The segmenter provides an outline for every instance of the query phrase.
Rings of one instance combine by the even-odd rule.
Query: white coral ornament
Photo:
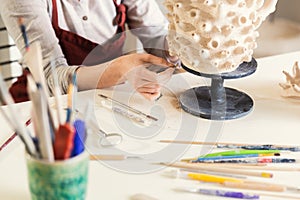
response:
[[[282,96],[287,97],[295,98],[300,99],[300,68],[298,62],[295,62],[294,66],[293,67],[293,73],[291,74],[287,73],[289,72],[283,71],[283,72],[285,75],[286,79],[286,83],[280,83],[279,85],[283,88],[283,92]]]
[[[214,73],[227,72],[235,70],[243,61],[251,62],[253,51],[257,47],[256,40],[259,34],[256,30],[271,12],[275,11],[275,7],[278,0],[165,0],[165,5],[168,9],[169,33],[167,37],[170,54],[179,56],[184,65],[196,71],[213,74]]]

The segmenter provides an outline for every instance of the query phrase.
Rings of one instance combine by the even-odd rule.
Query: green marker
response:
[[[200,156],[199,158],[205,158],[221,156],[232,156],[239,155],[256,154],[277,154],[281,152],[280,150],[244,150],[240,149],[238,150],[233,150],[221,152],[214,153],[208,154],[204,156]]]

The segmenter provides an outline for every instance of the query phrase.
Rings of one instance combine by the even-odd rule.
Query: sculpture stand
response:
[[[183,65],[183,69],[193,74],[207,78],[211,78],[211,86],[202,86],[190,89],[184,92],[180,95],[179,100],[181,107],[187,112],[196,116],[207,119],[218,120],[224,120],[235,119],[244,116],[249,113],[252,109],[254,103],[251,97],[244,93],[235,89],[229,88],[223,86],[224,79],[235,79],[240,78],[251,75],[256,71],[257,67],[257,63],[254,58],[249,62],[245,62],[240,65],[235,71],[218,74],[207,74],[198,72],[188,68]]]

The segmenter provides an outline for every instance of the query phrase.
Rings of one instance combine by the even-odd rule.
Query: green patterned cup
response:
[[[88,153],[84,152],[75,157],[65,160],[60,161],[50,162],[43,160],[39,160],[26,155],[26,159],[28,176],[29,186],[30,186],[31,198],[34,200],[81,200],[85,199],[86,193],[87,184],[88,176],[88,166],[89,158]]]

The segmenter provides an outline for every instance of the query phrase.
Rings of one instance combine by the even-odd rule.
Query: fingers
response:
[[[136,89],[137,91],[147,99],[151,101],[153,101],[159,97],[160,96],[160,92],[161,88],[160,85],[151,83],[147,83],[149,84],[143,85],[143,86]]]
[[[173,65],[166,60],[160,57],[155,56],[150,54],[141,54],[141,58],[144,62],[151,63],[151,64],[163,66],[168,67],[172,67]]]
[[[161,89],[160,85],[151,83],[148,84],[143,86],[142,86],[136,89],[138,92],[143,93],[153,93],[160,92],[160,88]]]
[[[155,92],[157,93],[139,93],[147,99],[151,101],[154,101],[160,97],[160,92]]]
[[[146,86],[150,83],[154,84],[157,83],[157,79],[156,77],[157,75],[153,72],[150,71],[143,67],[140,67],[132,69],[125,75],[127,79],[132,85],[135,89],[138,88]]]
[[[131,55],[122,56],[117,62],[111,63],[116,65],[118,70],[122,66],[121,74],[123,75],[134,88],[137,91],[147,99],[152,101],[160,97],[160,85],[168,81],[171,77],[174,71],[174,68],[170,68],[166,69],[161,72],[152,71],[147,68],[152,65],[164,67],[169,67],[174,66],[166,60],[160,57],[155,56],[150,54],[129,54]]]

